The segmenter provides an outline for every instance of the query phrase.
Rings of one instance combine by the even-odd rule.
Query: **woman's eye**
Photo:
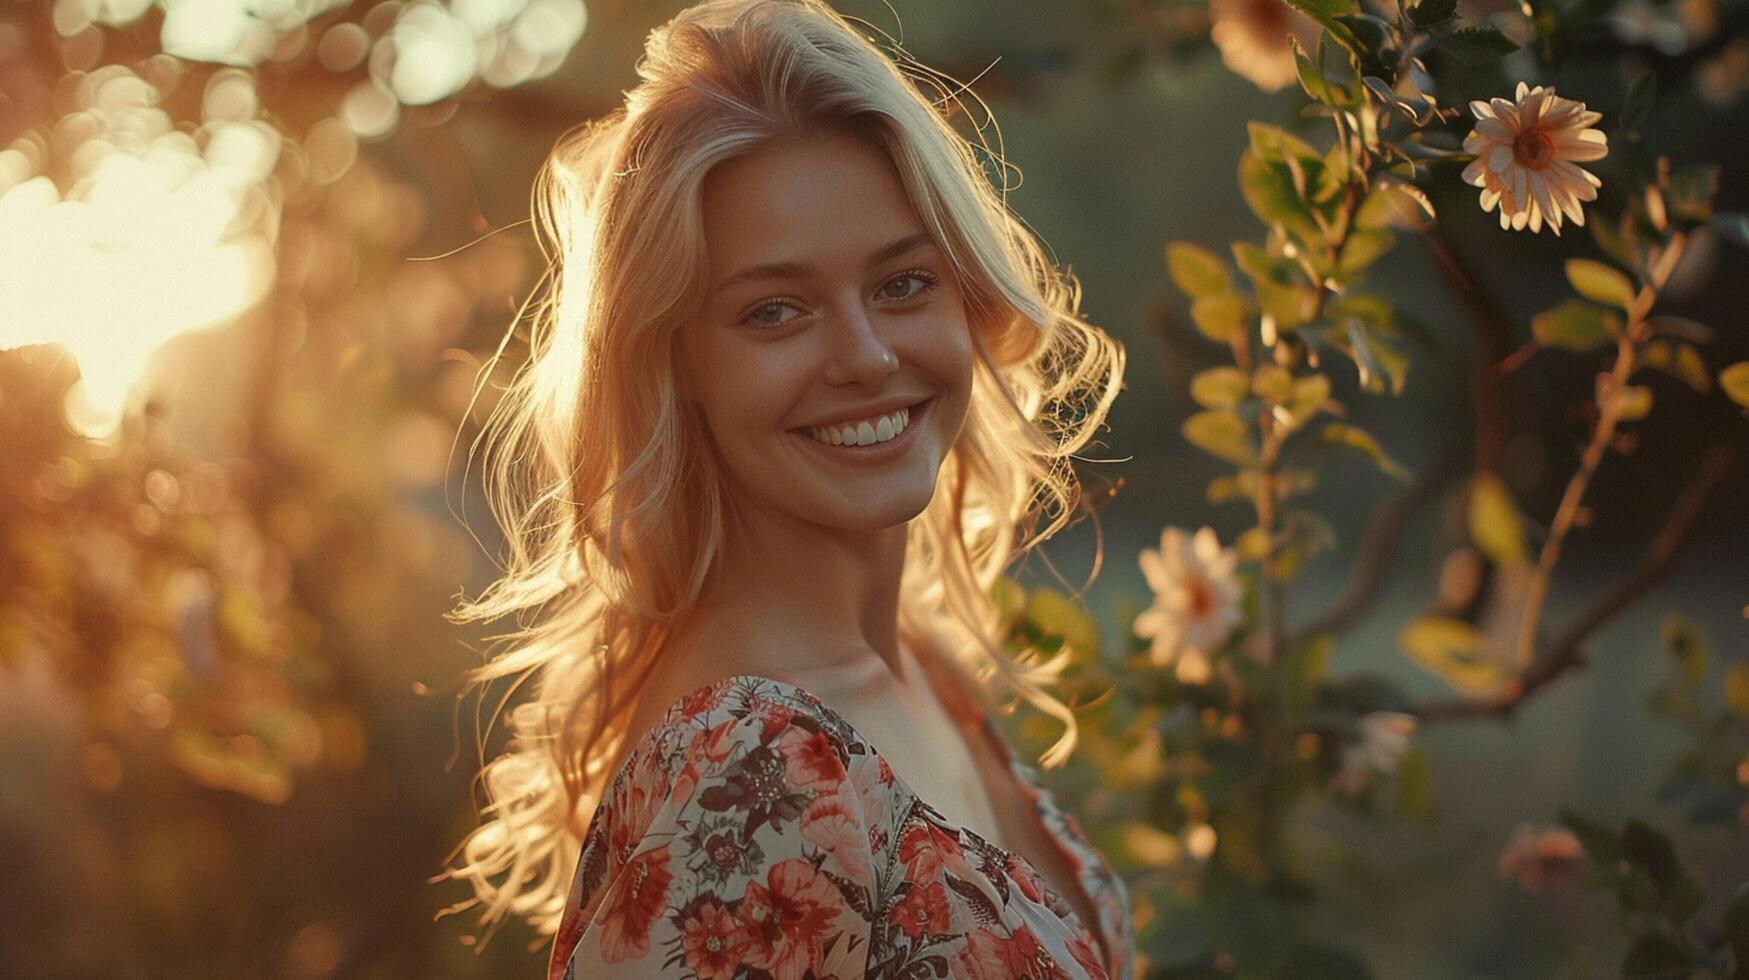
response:
[[[776,300],[772,300],[760,304],[748,312],[743,322],[757,326],[779,326],[789,321],[786,319],[776,319],[763,315],[769,312],[793,308],[789,303]]]
[[[934,288],[939,281],[932,275],[921,270],[911,270],[890,280],[881,288],[884,298],[896,300],[905,300],[914,298]],[[914,289],[895,292],[891,288],[896,284],[902,284],[908,281],[914,281],[919,285]]]

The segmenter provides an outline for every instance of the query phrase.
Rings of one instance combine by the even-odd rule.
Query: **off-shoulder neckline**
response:
[[[809,690],[793,682],[754,673],[735,673],[700,685],[677,698],[623,760],[610,781],[610,786],[668,730],[678,725],[680,713],[703,694],[722,685],[727,691],[744,682],[772,685],[815,707],[837,726],[853,734],[877,758],[885,761],[885,754],[844,717]],[[1116,948],[1124,941],[1122,931],[1107,913],[1106,907],[1096,896],[1097,866],[1085,856],[1071,853],[1077,882],[1099,920],[1092,924],[1084,923],[1071,905],[1068,913],[1098,941],[1108,976],[1118,978]],[[1040,822],[1052,846],[1065,847],[1060,835],[1044,818],[1044,808],[1059,810],[1049,790],[1027,777],[1016,755],[996,728],[987,711],[980,710],[979,725],[993,742],[1013,777],[1032,786],[1034,817]],[[1007,862],[1017,861],[1041,881],[1049,882],[1028,857],[997,844],[971,828],[952,821],[916,791],[893,769],[894,782],[933,814],[940,826],[971,838]]]

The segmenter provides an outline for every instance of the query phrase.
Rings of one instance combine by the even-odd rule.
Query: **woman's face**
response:
[[[934,494],[938,471],[963,426],[972,384],[973,349],[963,299],[952,268],[914,212],[890,162],[878,148],[846,135],[776,142],[717,166],[704,182],[703,207],[708,295],[698,318],[682,327],[678,352],[685,381],[728,468],[729,493],[753,507],[840,529],[873,530],[900,525],[922,512]]]

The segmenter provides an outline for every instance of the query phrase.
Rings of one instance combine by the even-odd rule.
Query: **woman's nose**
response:
[[[829,328],[832,336],[826,375],[828,382],[835,385],[856,384],[877,389],[883,387],[886,378],[899,368],[899,359],[896,353],[880,334],[865,309],[854,306],[838,314]]]

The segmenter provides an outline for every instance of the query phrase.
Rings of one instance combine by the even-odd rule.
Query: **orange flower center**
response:
[[[1554,157],[1554,149],[1552,141],[1547,134],[1535,128],[1520,133],[1511,145],[1515,162],[1524,167],[1539,170],[1547,166]]]
[[[1191,616],[1199,619],[1208,616],[1213,609],[1214,601],[1210,589],[1207,584],[1199,580],[1193,580],[1188,586]]]

